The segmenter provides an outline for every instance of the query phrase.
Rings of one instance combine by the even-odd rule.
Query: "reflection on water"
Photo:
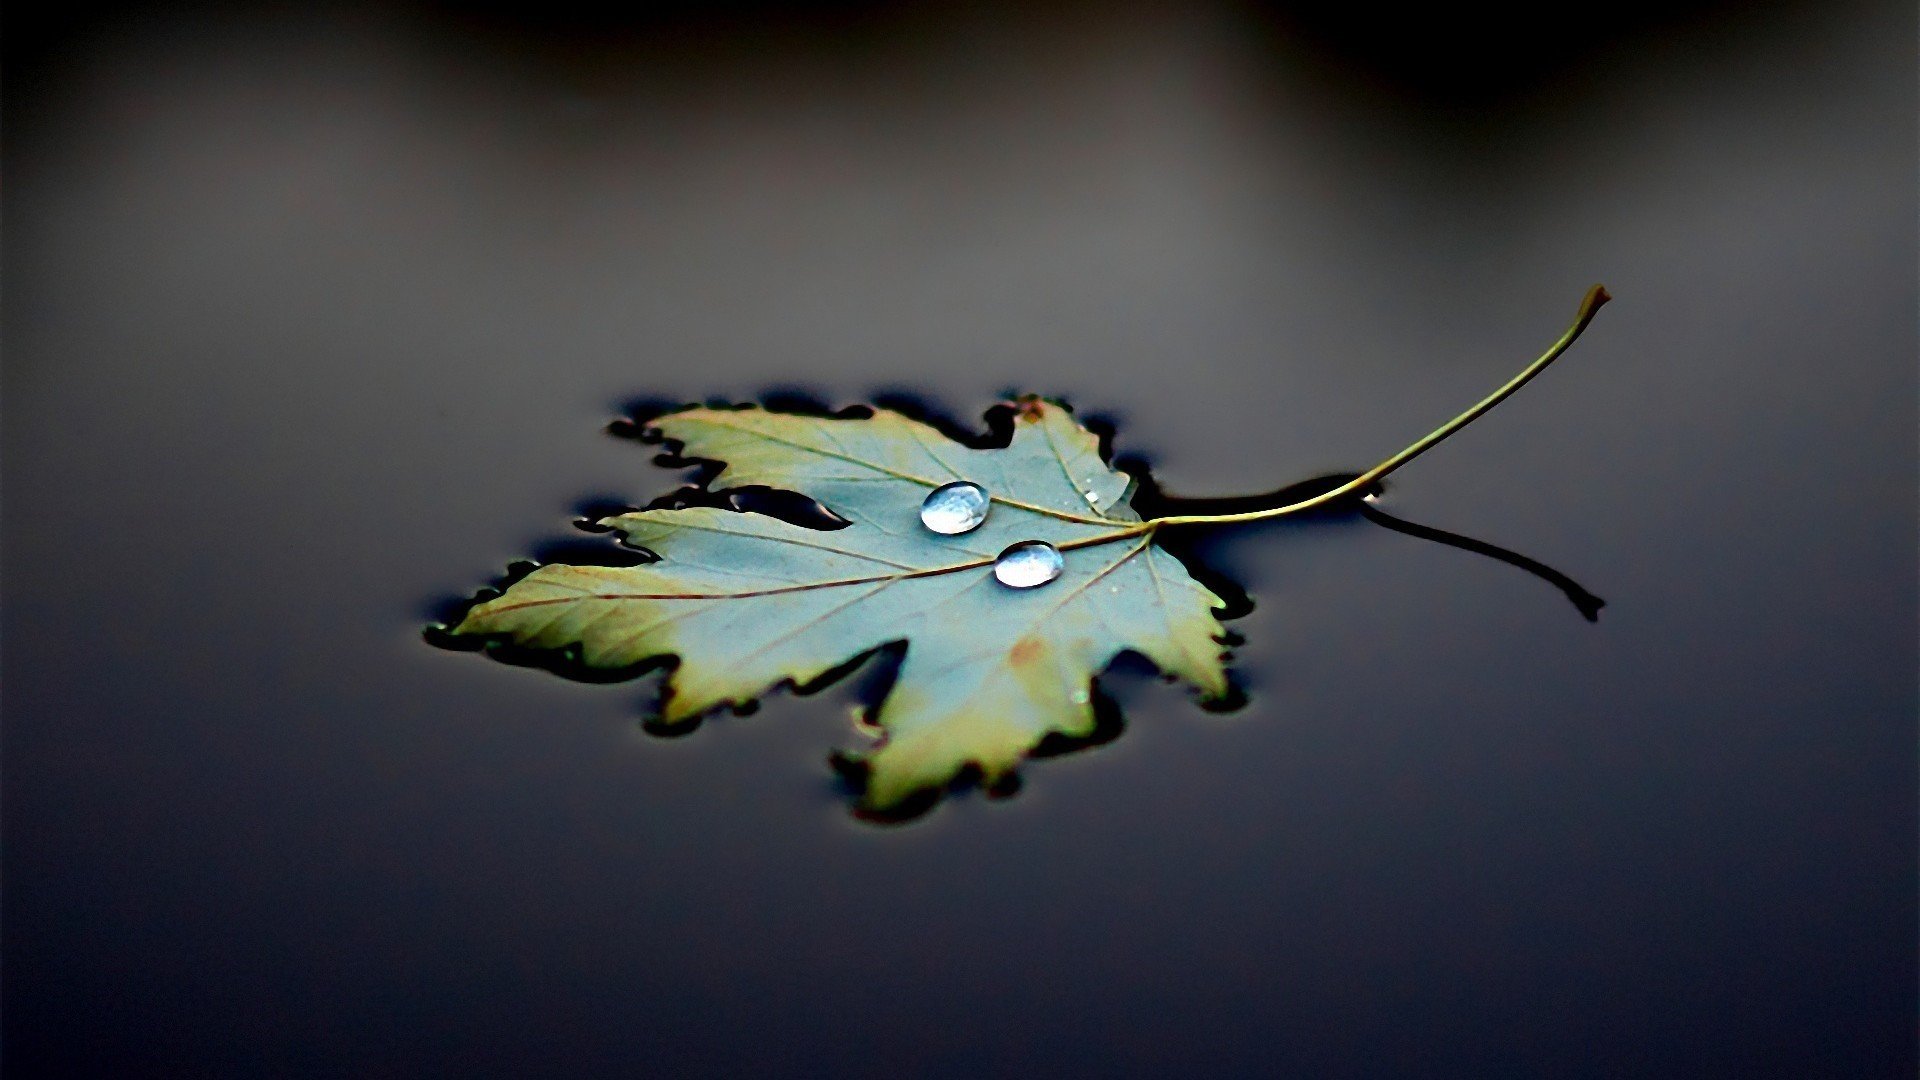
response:
[[[1588,622],[1597,622],[1600,609],[1605,606],[1605,601],[1592,594],[1568,576],[1534,559],[1479,540],[1409,522],[1390,515],[1371,505],[1363,505],[1357,509],[1367,520],[1397,532],[1451,546],[1499,560],[1536,576],[1560,589]]]

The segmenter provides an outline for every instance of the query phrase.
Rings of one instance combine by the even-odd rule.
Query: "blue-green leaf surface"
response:
[[[1152,540],[1129,505],[1130,479],[1102,462],[1096,439],[1057,404],[1021,401],[1008,447],[982,450],[961,445],[925,424],[884,409],[863,418],[809,417],[758,410],[693,409],[661,417],[654,426],[691,457],[725,462],[714,487],[761,485],[808,495],[850,524],[825,532],[758,514],[708,507],[637,511],[603,521],[659,559],[634,567],[547,565],[468,613],[455,634],[508,635],[523,645],[550,649],[576,645],[588,666],[618,668],[668,654],[679,659],[668,678],[661,721],[681,724],[721,705],[747,702],[786,680],[804,684],[881,645],[907,643],[897,679],[872,718],[883,736],[864,756],[869,768],[865,804],[882,811],[975,765],[990,782],[1003,776],[1050,732],[1083,737],[1093,730],[1092,680],[1118,653],[1132,649],[1210,697],[1226,693],[1216,597]],[[985,523],[970,533],[944,537],[921,526],[918,508],[931,489],[961,478],[982,485],[994,498]],[[1064,548],[1065,571],[1048,585],[1025,590],[1001,586],[991,571],[995,555],[1022,540],[1044,540]]]

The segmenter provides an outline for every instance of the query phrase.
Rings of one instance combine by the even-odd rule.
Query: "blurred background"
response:
[[[1916,15],[1911,3],[1634,4],[1516,15],[1244,4],[790,5],[655,5],[616,19],[564,5],[111,6],[6,15],[4,112],[4,1068],[21,1076],[716,1076],[1913,1077],[1916,1011]],[[425,645],[420,630],[520,558],[605,558],[572,517],[669,492],[681,479],[603,427],[635,404],[804,393],[835,406],[898,393],[969,426],[1005,392],[1056,394],[1114,430],[1117,452],[1177,496],[1239,495],[1374,463],[1502,382],[1558,335],[1594,281],[1617,297],[1569,357],[1507,404],[1391,481],[1382,509],[1537,558],[1608,600],[1597,624],[1514,567],[1337,514],[1213,535],[1192,556],[1249,592],[1236,671],[1248,704],[1221,716],[1130,666],[1101,681],[1127,720],[1117,741],[1028,765],[1012,799],[963,793],[903,827],[854,821],[824,757],[857,742],[844,685],[660,740],[638,729],[655,681],[592,686]]]

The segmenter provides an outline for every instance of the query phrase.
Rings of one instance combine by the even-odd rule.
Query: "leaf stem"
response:
[[[1569,348],[1585,329],[1601,306],[1612,298],[1603,285],[1595,285],[1586,293],[1573,323],[1546,352],[1512,379],[1485,398],[1434,431],[1345,484],[1311,498],[1277,508],[1221,515],[1176,515],[1152,519],[1144,524],[1147,529],[1179,525],[1241,523],[1280,517],[1318,507],[1367,488],[1466,426],[1512,394],[1542,371]]]

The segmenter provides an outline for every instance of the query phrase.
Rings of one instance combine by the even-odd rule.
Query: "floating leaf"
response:
[[[867,757],[866,806],[884,811],[919,791],[943,786],[971,764],[994,783],[1050,733],[1083,738],[1095,729],[1091,680],[1120,652],[1134,650],[1211,698],[1226,694],[1216,596],[1159,546],[1128,504],[1132,481],[1101,460],[1096,438],[1059,406],[1028,398],[1017,409],[1011,443],[1002,449],[971,449],[918,421],[884,409],[863,418],[811,417],[758,410],[693,409],[659,418],[654,426],[688,456],[726,463],[714,486],[764,486],[808,494],[849,524],[819,531],[765,515],[702,506],[637,511],[603,521],[659,560],[635,567],[547,565],[468,613],[455,634],[501,634],[538,649],[577,645],[588,667],[623,668],[663,655],[679,657],[665,688],[661,722],[682,725],[721,705],[745,703],[783,682],[807,683],[876,648],[906,643],[895,682],[873,716],[884,739]],[[959,480],[978,484],[991,498],[985,521],[972,531],[946,536],[922,526],[919,511],[929,492]],[[1010,588],[995,577],[994,561],[1005,549],[1040,540],[1062,551],[1063,572],[1040,588]]]
[[[809,528],[771,515],[707,506],[642,510],[603,520],[656,560],[634,567],[547,565],[470,609],[451,633],[570,652],[589,668],[617,671],[663,657],[676,660],[663,692],[662,724],[683,726],[724,705],[744,706],[778,685],[818,683],[879,648],[905,647],[894,682],[872,717],[882,736],[865,759],[864,807],[884,813],[974,767],[992,784],[1051,734],[1085,738],[1095,731],[1092,679],[1122,652],[1135,651],[1211,699],[1227,694],[1216,596],[1154,542],[1159,529],[1271,519],[1372,490],[1379,480],[1461,429],[1544,370],[1576,340],[1609,295],[1595,285],[1562,338],[1505,385],[1435,431],[1345,483],[1290,504],[1237,513],[1171,515],[1144,521],[1131,505],[1132,480],[1103,462],[1096,439],[1060,406],[1030,397],[1017,403],[1009,445],[992,449],[970,448],[915,420],[884,408],[861,416],[816,417],[745,409],[694,408],[660,417],[652,429],[691,457],[722,463],[714,485],[785,492],[811,498],[845,523],[837,529]]]

